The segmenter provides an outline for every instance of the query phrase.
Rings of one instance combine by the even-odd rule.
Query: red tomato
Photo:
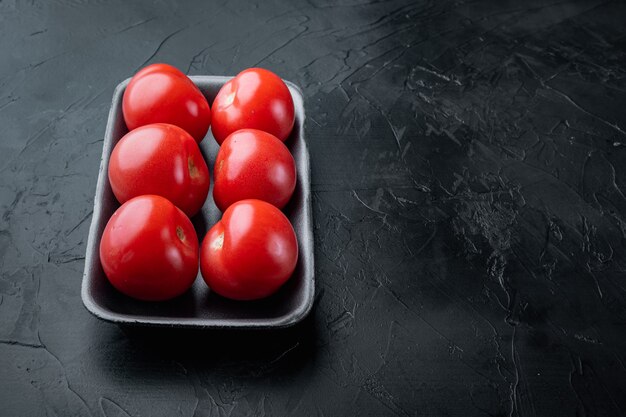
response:
[[[153,123],[169,123],[180,127],[192,135],[198,143],[203,139],[209,128],[211,121],[211,110],[206,99],[194,83],[184,74],[176,68],[166,64],[152,64],[142,69],[133,76],[124,93],[123,100],[123,114],[128,129],[132,130],[141,126]]]
[[[293,157],[285,145],[273,135],[259,130],[249,129],[243,129],[229,135],[223,143],[217,155],[214,168],[214,184],[213,197],[218,208],[223,211],[236,201],[247,199],[259,199],[270,203],[279,208],[283,208],[291,198],[296,185],[296,167]]]
[[[200,262],[201,272],[205,281],[212,290],[225,297],[237,300],[253,300],[269,296],[278,290],[291,276],[296,266],[298,255],[298,247],[295,233],[288,219],[280,210],[268,203],[258,200],[244,200],[231,205],[224,214],[221,220],[210,229],[201,246]]]
[[[177,126],[166,124],[151,124],[136,129],[128,133],[118,142],[111,155],[108,168],[109,179],[116,198],[122,203],[136,196],[147,194],[155,194],[167,198],[190,217],[197,213],[203,205],[208,193],[210,180],[208,168],[197,144],[189,134]]]
[[[131,297],[147,301],[159,301],[176,297],[189,289],[197,276],[198,266],[198,240],[193,226],[186,215],[165,198],[153,195],[144,195],[130,200],[121,206],[113,215],[106,226],[100,244],[100,259],[105,273],[112,285],[121,292]]]
[[[293,127],[295,114],[293,100],[287,86],[277,75],[267,70],[258,68],[251,68],[240,73],[221,88],[216,97],[213,104],[213,117],[212,132],[217,142],[221,144],[227,136],[238,130],[246,128],[258,129],[272,134],[282,141],[287,139]]]

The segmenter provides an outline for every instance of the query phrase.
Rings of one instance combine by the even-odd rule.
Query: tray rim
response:
[[[117,111],[115,105],[121,98],[131,78],[127,78],[119,83],[114,90],[108,115],[94,198],[93,212],[86,247],[86,254],[81,287],[81,299],[86,309],[98,319],[119,324],[153,327],[220,329],[236,328],[245,329],[273,329],[290,327],[303,320],[310,312],[313,306],[315,291],[314,244],[311,194],[310,181],[311,176],[310,155],[307,142],[304,135],[304,126],[306,118],[306,113],[304,107],[304,96],[301,89],[293,82],[283,79],[293,95],[295,91],[299,97],[301,118],[294,128],[299,129],[301,136],[301,144],[305,156],[303,166],[299,166],[299,172],[303,169],[308,185],[304,190],[304,199],[303,203],[304,217],[308,219],[311,232],[309,236],[299,236],[300,241],[306,240],[312,252],[309,260],[310,274],[310,290],[305,301],[287,315],[276,318],[235,320],[231,319],[173,319],[166,316],[161,317],[139,318],[135,315],[116,313],[102,307],[91,297],[89,290],[89,266],[92,262],[93,247],[98,243],[96,237],[98,226],[102,217],[101,201],[104,194],[106,170],[108,162],[113,146],[113,130]],[[218,82],[223,84],[235,76],[217,75],[195,75],[189,77],[196,85],[200,82]]]

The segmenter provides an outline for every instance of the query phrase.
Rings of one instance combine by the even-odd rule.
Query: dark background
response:
[[[13,416],[351,416],[626,416],[626,84],[626,6],[619,2],[436,1],[431,2],[314,0],[291,2],[148,2],[61,0],[48,2],[0,0],[0,415]],[[145,64],[165,61],[191,74],[234,74],[251,65],[266,67],[301,86],[306,98],[306,133],[311,153],[317,287],[314,310],[300,326],[279,332],[187,331],[124,328],[95,319],[82,307],[80,290],[85,248],[107,114],[114,87]]]

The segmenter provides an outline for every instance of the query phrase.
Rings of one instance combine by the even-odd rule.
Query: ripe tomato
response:
[[[130,200],[121,206],[113,215],[106,226],[100,244],[100,259],[105,273],[112,285],[121,292],[131,297],[147,301],[157,301],[169,299],[177,296],[189,289],[198,274],[198,240],[193,226],[186,215],[165,198],[153,195],[144,195]]]
[[[211,122],[211,110],[206,99],[194,83],[184,74],[174,67],[166,64],[152,64],[142,69],[133,76],[124,93],[123,100],[123,113],[126,124],[129,130],[151,123],[169,123],[180,127],[188,132],[199,144],[207,132]]]
[[[282,80],[275,74],[267,70],[259,68],[251,68],[240,73],[221,88],[213,103],[213,117],[212,132],[217,142],[221,144],[229,134],[241,129],[248,128],[258,129],[272,134],[282,141],[286,140],[294,126],[294,103],[288,88]]]
[[[147,194],[155,194],[167,198],[190,217],[197,213],[202,206],[208,193],[210,180],[208,169],[197,144],[189,134],[177,126],[159,123],[143,126],[128,133],[118,142],[111,155],[108,168],[109,179],[116,198],[122,203],[136,196]]]
[[[280,210],[268,203],[258,200],[244,200],[233,204],[226,211],[221,220],[210,229],[201,246],[200,262],[201,272],[205,281],[212,290],[225,297],[237,300],[252,300],[269,296],[279,289],[291,276],[296,266],[298,255],[298,247],[295,233],[288,219]]]
[[[214,170],[214,184],[213,197],[218,208],[223,211],[236,201],[247,199],[259,199],[270,203],[279,208],[283,208],[290,199],[294,191],[296,183],[296,167],[293,157],[285,145],[273,135],[259,130],[251,129],[243,129],[229,135],[223,143],[217,155]]]

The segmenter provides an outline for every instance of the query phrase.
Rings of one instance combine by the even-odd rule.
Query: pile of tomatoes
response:
[[[176,68],[165,64],[153,64],[139,71],[128,84],[123,97],[123,115],[129,131],[117,144],[110,157],[108,174],[113,194],[122,205],[111,217],[103,233],[100,245],[100,259],[106,276],[116,289],[133,298],[149,301],[167,300],[182,294],[191,287],[197,275],[199,264],[203,279],[213,292],[237,300],[251,300],[266,297],[277,291],[292,275],[297,263],[298,247],[294,229],[281,210],[290,200],[296,185],[296,169],[293,157],[284,143],[294,126],[294,104],[288,88],[278,76],[267,70],[256,68],[246,69],[224,85],[211,105],[193,82]],[[211,175],[198,146],[210,128],[220,147],[214,165],[213,179],[214,183],[213,197],[216,205],[223,213],[221,220],[211,227],[200,245],[190,218],[198,213],[208,197]]]

